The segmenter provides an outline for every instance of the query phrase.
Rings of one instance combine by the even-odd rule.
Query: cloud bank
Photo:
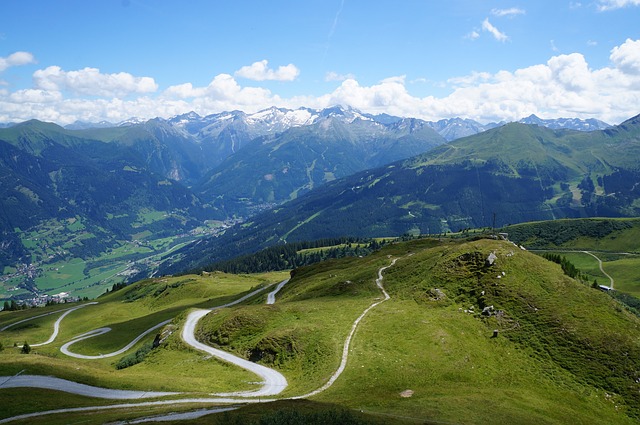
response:
[[[299,68],[292,64],[271,70],[266,60],[242,68],[234,74],[215,75],[207,86],[196,86],[187,82],[160,89],[152,77],[139,77],[127,73],[105,74],[94,68],[66,71],[55,65],[34,71],[32,88],[14,91],[0,87],[0,122],[16,122],[33,118],[65,124],[79,120],[96,122],[102,120],[117,122],[135,116],[143,118],[168,117],[193,110],[202,115],[237,109],[252,112],[274,106],[290,108],[306,107],[321,108],[338,104],[349,105],[369,113],[384,113],[434,120],[453,117],[471,118],[481,122],[516,120],[534,113],[545,118],[569,117],[596,118],[615,124],[640,113],[640,40],[628,39],[623,43],[611,49],[607,66],[595,69],[590,67],[585,57],[579,53],[555,55],[545,62],[514,70],[505,70],[495,73],[477,72],[449,79],[446,83],[450,93],[443,97],[413,95],[405,76],[392,76],[370,85],[361,85],[353,75],[328,72],[325,80],[337,84],[330,92],[317,96],[305,95],[282,97],[266,88],[255,85],[242,85],[236,78],[250,78],[254,81],[292,81],[300,74]],[[22,53],[2,59],[11,66],[22,63],[35,63],[32,55]]]

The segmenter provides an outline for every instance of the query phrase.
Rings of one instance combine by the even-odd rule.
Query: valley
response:
[[[636,152],[640,125],[638,116],[603,130],[583,131],[543,127],[551,123],[510,123],[450,141],[423,120],[364,115],[351,108],[335,107],[320,111],[272,109],[253,115],[237,112],[205,117],[194,115],[109,127],[70,130],[43,122],[28,122],[0,130],[3,189],[0,296],[6,308],[0,314],[0,394],[3,398],[0,422],[25,423],[105,422],[184,413],[194,422],[253,423],[287,409],[302,415],[326,415],[355,423],[478,422],[531,423],[633,423],[640,415],[638,385],[640,326],[639,233]]]
[[[106,243],[97,241],[98,237],[87,230],[80,219],[75,218],[62,221],[51,220],[26,232],[16,232],[30,256],[14,266],[5,266],[3,274],[0,278],[0,298],[11,298],[16,299],[29,306],[41,306],[52,300],[59,302],[84,298],[95,298],[116,284],[131,281],[142,276],[153,276],[161,263],[175,251],[188,245],[203,237],[214,236],[237,223],[237,220],[219,221],[209,221],[187,233],[155,238],[151,232],[145,231],[133,236],[133,240],[111,240]],[[98,248],[91,248],[86,245],[93,242]],[[161,220],[169,214],[158,213]]]

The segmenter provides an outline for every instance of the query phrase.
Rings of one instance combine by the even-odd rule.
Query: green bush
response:
[[[142,362],[148,354],[152,351],[153,347],[153,342],[146,343],[134,353],[128,355],[120,359],[115,365],[118,370],[126,368]]]

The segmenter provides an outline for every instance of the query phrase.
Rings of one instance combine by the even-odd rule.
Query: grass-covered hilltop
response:
[[[386,423],[633,424],[640,418],[640,321],[632,304],[594,286],[593,279],[631,295],[638,290],[637,265],[636,220],[608,220],[534,223],[504,230],[514,242],[479,233],[453,238],[428,238],[390,243],[367,256],[332,259],[280,272],[236,275],[217,272],[149,279],[115,290],[88,303],[58,305],[39,309],[0,312],[0,377],[0,420],[14,418],[10,423],[109,423],[184,411],[200,411],[202,415],[179,423],[354,423]],[[133,400],[119,400],[67,393],[54,389],[12,388],[10,383],[42,374],[96,387],[146,392]],[[287,381],[267,396],[246,394],[260,390],[263,378],[191,346],[188,331],[201,311],[193,332],[198,342],[272,369]],[[562,266],[541,256],[551,250],[579,269],[581,274],[569,278]],[[551,247],[548,235],[559,235],[554,223],[570,231]],[[88,331],[109,327],[111,331],[80,339]],[[142,338],[117,355],[105,357],[121,350],[142,334]],[[68,408],[39,416],[16,416]],[[546,252],[532,252],[525,241]],[[268,295],[279,288],[272,305]],[[215,407],[234,410],[212,413]]]

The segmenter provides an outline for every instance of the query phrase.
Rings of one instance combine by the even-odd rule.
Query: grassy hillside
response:
[[[610,279],[600,269],[598,258],[602,263],[603,271],[614,278],[614,289],[636,296],[640,296],[640,277],[637,272],[640,268],[640,219],[617,219],[597,218],[595,219],[561,220],[542,222],[525,223],[506,227],[502,230],[508,233],[510,239],[533,250],[556,251],[570,260],[581,272],[586,273],[590,281],[597,280],[598,284],[610,285]],[[568,252],[571,251],[589,251],[590,254],[582,252]]]
[[[313,398],[375,413],[459,423],[478,423],[493,419],[503,423],[623,423],[638,413],[637,385],[633,377],[640,364],[630,353],[638,353],[639,322],[604,294],[565,277],[558,266],[505,242],[483,241],[462,244],[425,242],[398,245],[364,261],[351,259],[301,269],[284,291],[277,307],[245,306],[207,318],[201,330],[202,339],[279,368],[290,381],[289,395],[321,386],[338,364],[341,340],[347,331],[357,304],[366,304],[363,297],[380,298],[372,284],[376,267],[390,261],[387,255],[400,256],[398,263],[386,272],[385,284],[392,298],[374,309],[358,330],[346,372],[333,387]],[[484,261],[493,251],[499,259],[488,268]],[[480,314],[484,307],[493,306],[491,317]],[[405,390],[413,391],[412,397],[400,397]],[[611,340],[617,341],[614,349],[608,345]],[[498,330],[498,338],[492,338],[494,328]]]
[[[253,376],[247,372],[234,369],[216,362],[209,362],[185,347],[175,332],[188,307],[211,307],[229,302],[253,288],[284,279],[289,274],[281,272],[258,275],[229,275],[218,273],[202,276],[187,276],[146,280],[99,298],[97,305],[91,305],[70,313],[62,322],[59,336],[52,344],[35,348],[30,355],[19,354],[20,348],[13,348],[14,343],[21,345],[24,341],[34,344],[45,341],[53,330],[53,324],[60,316],[55,314],[22,323],[0,332],[0,342],[5,347],[0,353],[0,375],[12,375],[23,370],[29,374],[53,375],[93,385],[99,385],[115,388],[135,388],[144,383],[145,388],[158,390],[172,388],[182,391],[219,391],[223,388],[229,390],[238,388],[238,382],[249,382]],[[77,354],[95,355],[112,352],[121,348],[147,329],[170,318],[176,318],[164,329],[173,332],[162,349],[154,350],[145,363],[117,371],[114,366],[121,358],[153,340],[159,330],[148,335],[128,352],[118,356],[95,360],[72,359],[59,352],[60,346],[74,337],[88,331],[106,326],[112,328],[111,332],[73,344],[71,350]],[[63,306],[14,312],[0,312],[0,328],[33,316],[48,312],[52,308],[60,310]],[[207,376],[213,375],[219,377],[213,383]]]
[[[253,406],[199,420],[192,423],[256,423],[258,417],[277,410],[299,408],[307,412],[335,410],[362,411],[364,423],[454,423],[633,424],[639,416],[640,320],[604,293],[566,277],[559,266],[508,242],[482,239],[462,241],[427,239],[393,244],[368,257],[332,260],[296,269],[290,282],[280,291],[275,305],[264,305],[265,295],[257,296],[240,305],[214,312],[202,320],[197,331],[201,341],[280,370],[290,383],[282,397],[300,396],[321,387],[338,368],[345,338],[358,315],[383,296],[375,282],[379,268],[398,261],[384,272],[384,285],[391,298],[372,309],[361,321],[352,341],[346,369],[333,386],[309,399],[323,404],[280,403],[278,408]],[[142,382],[150,389],[214,392],[246,389],[254,378],[186,348],[176,332],[140,364],[116,372],[112,360],[82,361],[67,359],[55,350],[59,343],[38,350],[40,355],[19,355],[13,347],[0,352],[0,372],[10,375],[26,368],[30,373],[46,373],[110,387],[140,388]],[[89,306],[70,314],[63,322],[63,341],[90,328],[111,325],[116,333],[77,343],[73,350],[88,352],[111,349],[139,333],[139,329],[172,314],[177,317],[171,324],[179,329],[187,307],[216,305],[266,280],[275,281],[283,274],[253,278],[215,274],[208,276],[149,280],[106,296],[98,306]],[[41,328],[19,329],[19,338],[44,336]],[[108,413],[109,421],[132,416],[133,411],[120,414]],[[97,422],[79,414],[64,416],[68,422],[74,418]],[[18,318],[0,314],[0,325]],[[54,315],[38,324],[40,328],[54,321]]]

